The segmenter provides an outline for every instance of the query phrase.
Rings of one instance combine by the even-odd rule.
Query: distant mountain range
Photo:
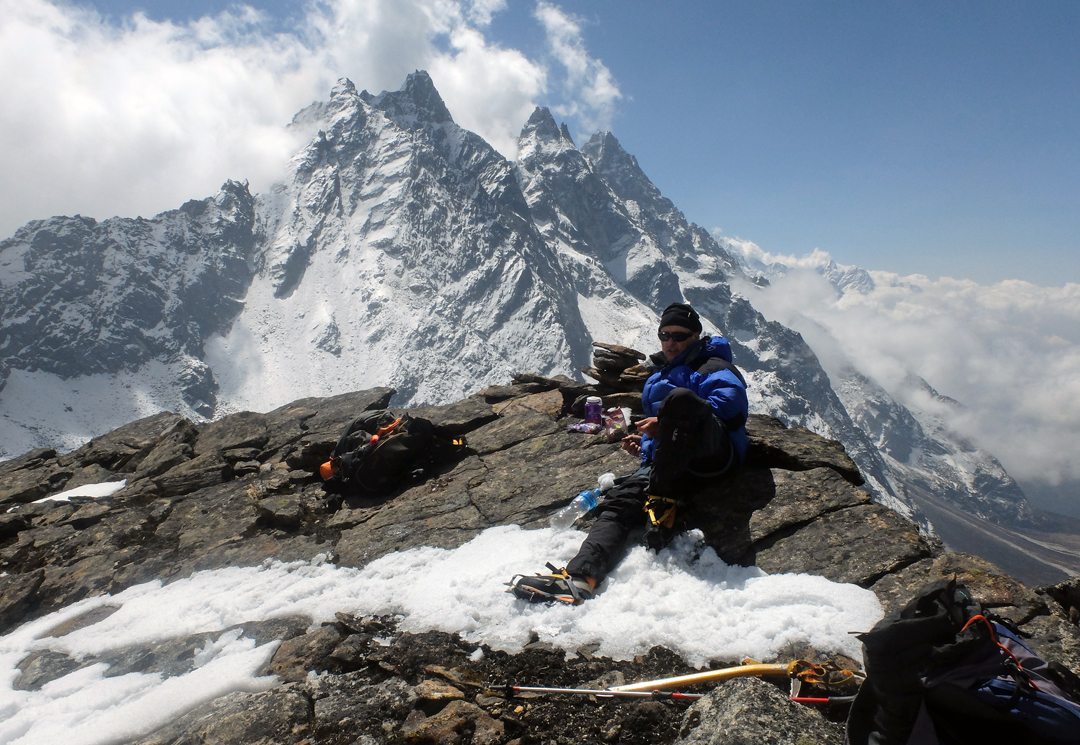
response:
[[[386,385],[396,388],[395,406],[448,402],[522,372],[579,377],[595,339],[654,352],[658,312],[672,301],[687,300],[700,311],[709,330],[724,332],[750,384],[751,410],[841,441],[858,465],[876,499],[928,527],[914,499],[924,492],[1003,525],[1030,526],[1037,519],[1020,490],[992,455],[975,449],[927,414],[907,409],[854,366],[831,379],[801,335],[762,316],[731,282],[764,284],[784,267],[752,265],[686,217],[663,196],[611,133],[599,132],[579,148],[546,108],[537,108],[521,132],[518,161],[509,161],[478,136],[456,125],[428,75],[417,71],[400,90],[373,95],[342,79],[329,98],[299,112],[290,126],[313,133],[280,182],[266,194],[252,195],[244,183],[230,181],[215,195],[149,219],[58,217],[30,222],[0,246],[0,456],[10,457],[39,446],[69,447],[135,418],[166,408],[196,419],[247,409],[266,411],[294,399]],[[820,270],[843,293],[873,280],[865,271],[833,265]]]

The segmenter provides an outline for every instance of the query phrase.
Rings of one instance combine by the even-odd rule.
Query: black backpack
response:
[[[953,580],[942,580],[924,587],[908,605],[879,622],[869,633],[858,636],[863,643],[867,677],[848,715],[846,741],[850,745],[964,745],[968,743],[1051,744],[1080,744],[1080,678],[1056,662],[1048,664],[1023,643],[1009,623],[983,610],[963,585]]]
[[[437,434],[434,425],[428,420],[403,414],[397,417],[384,409],[362,414],[345,428],[329,461],[321,467],[325,490],[339,495],[379,497],[388,495],[403,482],[414,476],[423,476],[432,468],[442,463],[464,448],[464,440],[447,438]]]

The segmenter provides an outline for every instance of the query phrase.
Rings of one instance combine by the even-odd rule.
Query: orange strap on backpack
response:
[[[383,427],[378,429],[369,442],[369,444],[377,443],[382,436],[393,433],[394,431],[402,421],[403,417],[399,417],[389,424]]]
[[[336,474],[340,467],[340,459],[332,456],[330,460],[320,465],[319,470],[319,474],[323,480],[327,480],[331,478]],[[381,437],[393,433],[396,428],[402,423],[404,417],[399,417],[391,423],[377,430],[368,443],[370,445],[377,443]]]

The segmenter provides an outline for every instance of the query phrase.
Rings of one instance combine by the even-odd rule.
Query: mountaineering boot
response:
[[[647,549],[658,552],[664,548],[674,535],[674,528],[677,500],[668,497],[648,496],[644,508],[648,518],[648,525],[642,540]]]
[[[593,583],[585,577],[574,577],[566,573],[565,569],[557,568],[548,562],[547,567],[551,570],[552,574],[542,575],[538,574],[533,576],[517,575],[508,583],[510,592],[519,598],[531,602],[543,602],[547,603],[560,602],[572,605],[577,605],[593,597]]]

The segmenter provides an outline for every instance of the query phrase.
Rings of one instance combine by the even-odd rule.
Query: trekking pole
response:
[[[801,660],[796,660],[789,663],[765,664],[751,664],[670,678],[653,680],[613,687],[611,691],[646,691],[682,687],[698,683],[729,680],[738,677],[752,676],[794,677],[807,666],[814,667],[811,663]]]
[[[820,665],[804,660],[795,660],[788,663],[779,663],[767,664],[755,663],[664,679],[653,680],[614,687],[610,690],[627,691],[644,691],[681,687],[705,682],[724,681],[739,677],[787,677],[803,683],[829,687],[863,677],[851,671],[839,669],[831,663]]]
[[[522,692],[588,695],[604,698],[621,697],[630,697],[651,698],[657,700],[695,701],[705,696],[702,694],[688,694],[658,690],[650,691],[623,691],[615,689],[585,689],[515,686],[508,683],[503,685],[490,686],[487,690],[497,693],[503,693],[509,697]]]

